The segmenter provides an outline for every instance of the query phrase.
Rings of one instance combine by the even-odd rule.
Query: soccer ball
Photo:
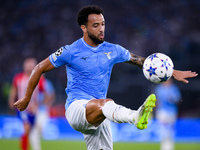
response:
[[[171,78],[172,74],[173,74],[173,70],[174,66],[172,60],[166,55],[162,53],[154,53],[146,58],[143,65],[143,72],[145,77],[152,82],[157,83],[161,83],[166,81]]]

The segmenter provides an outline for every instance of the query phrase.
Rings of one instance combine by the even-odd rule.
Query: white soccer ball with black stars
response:
[[[154,53],[146,58],[143,65],[143,72],[145,77],[152,82],[157,83],[161,83],[166,81],[170,79],[173,73],[174,66],[172,61],[170,57],[162,53]]]

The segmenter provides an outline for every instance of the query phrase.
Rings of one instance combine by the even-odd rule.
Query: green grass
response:
[[[42,144],[42,150],[86,150],[86,146],[84,142],[82,141],[44,141],[43,139]],[[114,150],[159,150],[159,143],[138,143],[132,142],[134,143],[114,143]],[[19,141],[17,140],[12,140],[0,139],[0,150],[20,150],[19,147]],[[176,143],[175,148],[175,150],[200,150],[200,143]]]

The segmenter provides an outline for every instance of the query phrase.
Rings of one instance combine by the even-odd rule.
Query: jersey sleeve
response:
[[[44,76],[41,76],[41,77],[38,84],[39,88],[40,93],[41,92],[44,92],[45,90],[45,86],[46,80]]]
[[[19,73],[17,74],[13,77],[12,86],[15,86],[13,87],[17,88],[17,83],[20,78],[21,78],[22,74],[23,73]]]
[[[17,87],[17,76],[14,76],[12,83],[12,86]]]
[[[116,62],[117,63],[128,61],[131,59],[131,55],[129,51],[123,47],[119,45],[116,45],[117,54],[118,56]]]
[[[53,66],[57,68],[63,65],[65,65],[69,63],[70,59],[70,57],[69,46],[65,46],[63,47],[62,47],[56,51],[57,52],[51,54],[49,57],[49,59]]]

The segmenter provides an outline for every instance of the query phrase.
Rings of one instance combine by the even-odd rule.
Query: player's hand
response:
[[[21,98],[23,99],[19,99],[16,103],[15,101],[14,105],[19,111],[22,111],[26,109],[29,103],[29,100],[25,98]]]
[[[188,71],[184,71],[174,70],[173,72],[173,76],[176,80],[181,81],[185,83],[189,83],[189,81],[185,79],[190,78],[192,78],[197,76],[198,74],[196,72]]]

